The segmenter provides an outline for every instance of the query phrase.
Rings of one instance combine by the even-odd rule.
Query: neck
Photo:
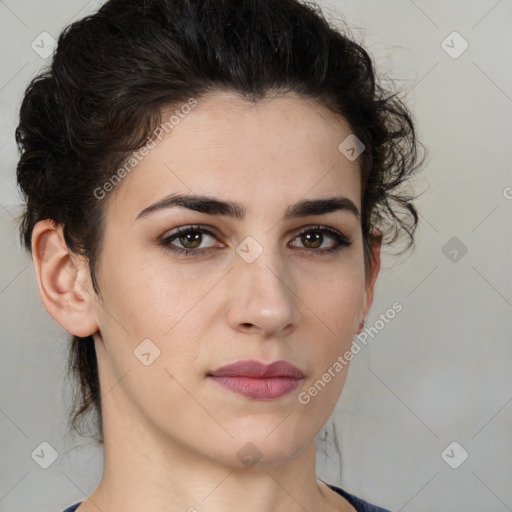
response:
[[[248,512],[325,512],[333,510],[353,510],[341,497],[336,495],[315,477],[316,453],[314,440],[290,461],[284,464],[258,467],[230,466],[200,455],[186,447],[173,444],[169,439],[164,440],[157,434],[143,430],[126,428],[126,422],[120,424],[108,417],[103,419],[104,435],[104,468],[101,480],[94,492],[82,503],[77,512],[107,511],[114,512],[138,512],[143,509],[155,512],[237,512],[241,510]]]

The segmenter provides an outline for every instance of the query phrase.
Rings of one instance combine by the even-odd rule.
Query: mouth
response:
[[[266,365],[254,360],[246,360],[233,363],[219,368],[207,374],[207,377],[227,390],[255,399],[264,400],[272,400],[290,393],[303,383],[304,373],[297,367],[285,361],[277,361],[269,365]]]
[[[251,398],[259,400],[273,400],[292,392],[304,382],[304,373],[294,365],[285,361],[277,361],[269,365],[266,365],[254,360],[247,361],[240,361],[224,366],[207,374],[207,377],[229,391]]]

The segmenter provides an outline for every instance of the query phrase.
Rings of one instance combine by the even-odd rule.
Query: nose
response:
[[[300,316],[298,306],[300,302],[289,272],[282,258],[277,251],[264,250],[256,260],[250,263],[237,256],[235,261],[234,268],[230,273],[231,279],[230,283],[228,321],[232,329],[239,332],[260,334],[264,338],[288,334],[294,330],[298,324]]]

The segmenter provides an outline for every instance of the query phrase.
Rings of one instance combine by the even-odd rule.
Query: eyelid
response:
[[[165,232],[161,237],[159,237],[160,242],[164,244],[173,238],[179,238],[180,234],[186,234],[190,232],[199,232],[207,235],[217,240],[219,239],[220,235],[215,228],[208,226],[191,224],[189,225],[184,225]],[[222,247],[226,245],[221,243]]]
[[[332,227],[328,225],[318,224],[312,224],[304,226],[292,231],[292,233],[296,231],[295,238],[303,233],[310,231],[318,231],[329,232],[335,235],[340,236],[344,238],[349,242],[349,237],[344,234],[343,232],[336,228]]]

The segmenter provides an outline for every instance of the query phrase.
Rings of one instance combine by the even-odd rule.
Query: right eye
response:
[[[216,236],[210,231],[199,226],[184,226],[186,227],[181,227],[165,235],[160,241],[161,244],[165,246],[165,248],[175,253],[185,255],[183,256],[194,255],[199,255],[209,251],[206,251],[215,245],[211,245],[205,248],[200,248],[200,247],[206,236],[216,240]],[[175,246],[175,241],[178,241],[181,247]]]

